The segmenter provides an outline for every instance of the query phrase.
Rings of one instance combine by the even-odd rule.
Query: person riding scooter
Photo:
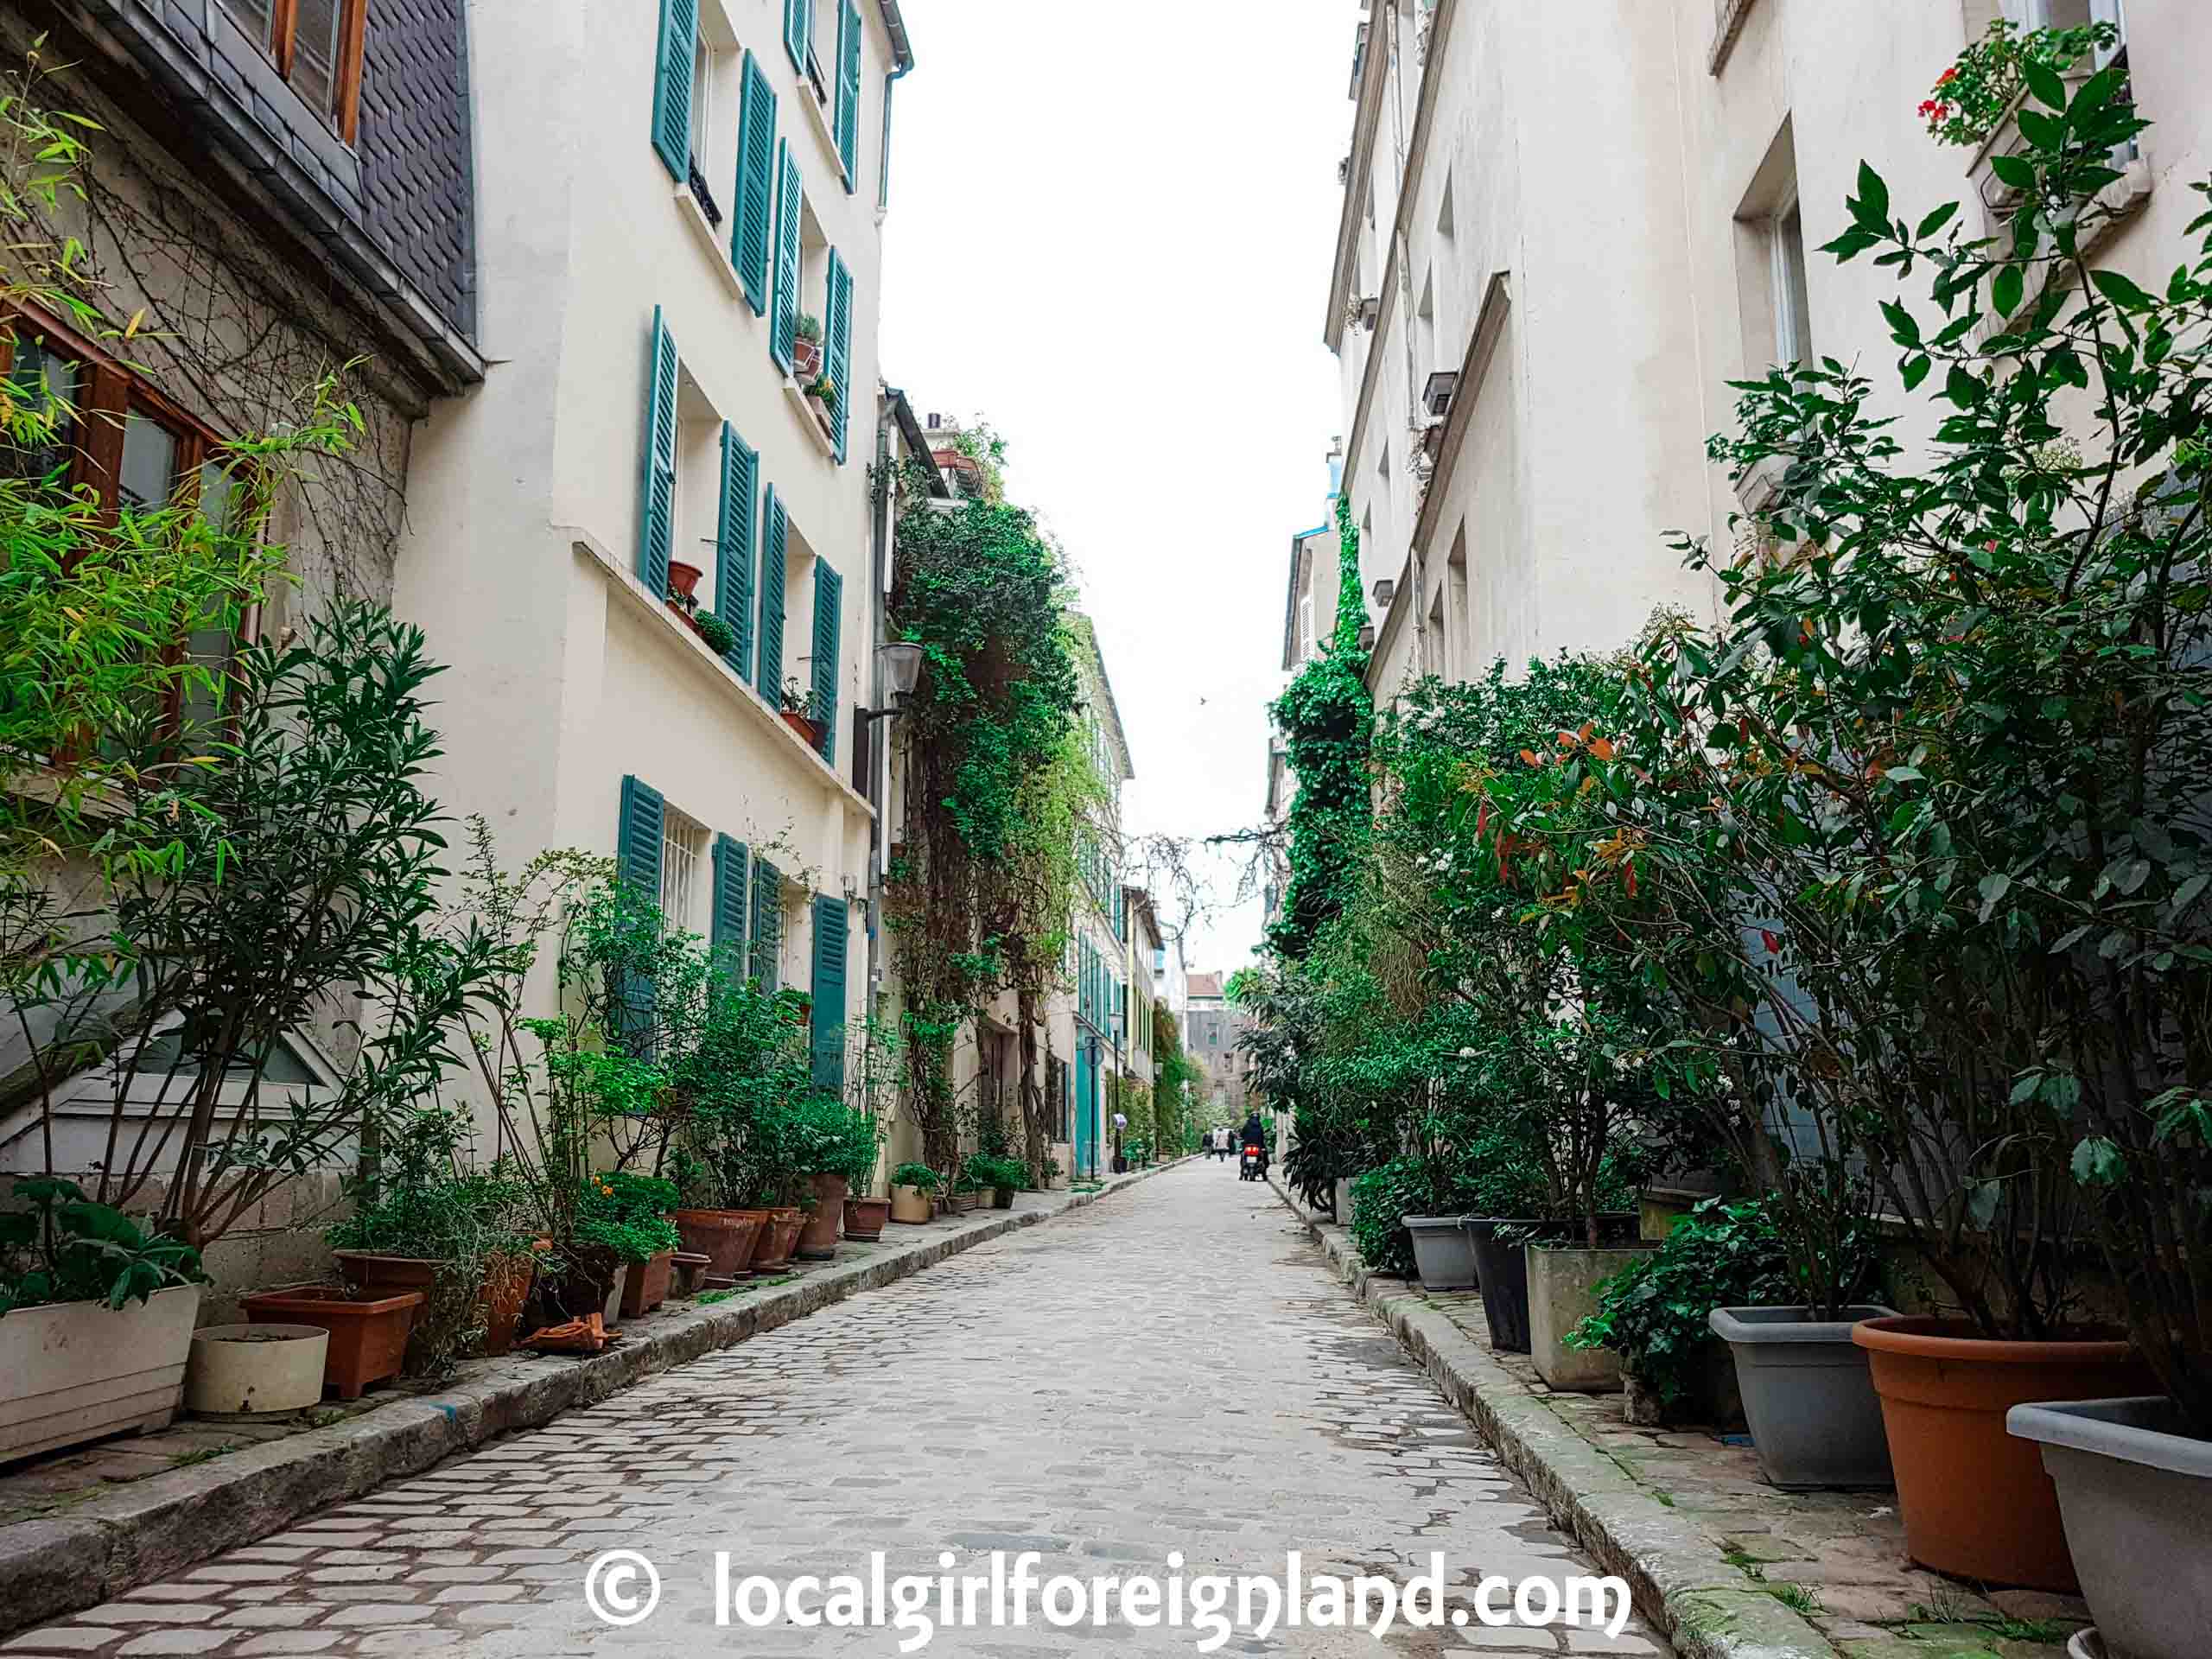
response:
[[[1240,1158],[1240,1175],[1249,1179],[1265,1179],[1268,1162],[1266,1133],[1256,1109],[1250,1113],[1239,1134]],[[1244,1166],[1248,1163],[1253,1166],[1249,1173]]]

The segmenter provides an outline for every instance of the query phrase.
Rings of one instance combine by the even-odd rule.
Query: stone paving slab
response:
[[[918,1225],[889,1226],[878,1245],[840,1243],[838,1258],[722,1300],[675,1302],[624,1327],[626,1340],[592,1357],[523,1355],[469,1362],[443,1384],[425,1389],[389,1389],[279,1424],[210,1424],[181,1417],[171,1431],[103,1444],[0,1476],[0,1635],[111,1599],[233,1548],[255,1543],[327,1504],[370,1493],[386,1480],[426,1470],[452,1454],[594,1404],[648,1377],[922,1270],[995,1238],[1056,1218],[1175,1165],[1114,1177],[1095,1190],[1020,1193],[1010,1212],[986,1208]]]
[[[1620,1396],[1553,1392],[1525,1357],[1492,1351],[1478,1294],[1432,1292],[1368,1269],[1345,1230],[1309,1211],[1270,1178],[1357,1297],[1390,1329],[1586,1548],[1636,1586],[1638,1607],[1691,1659],[2062,1659],[2067,1636],[2088,1622],[2086,1605],[2075,1598],[2004,1589],[1986,1593],[1910,1563],[1893,1497],[1885,1493],[1782,1493],[1760,1478],[1754,1452],[1696,1430],[1640,1429],[1623,1421]]]

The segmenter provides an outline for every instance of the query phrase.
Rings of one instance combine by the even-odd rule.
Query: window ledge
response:
[[[811,85],[803,79],[799,91],[798,101],[804,106],[810,118],[810,124],[821,141],[824,155],[835,174],[849,192],[853,188],[852,181],[845,168],[829,110],[823,100],[815,96]]]
[[[836,441],[816,410],[815,404],[794,378],[787,374],[784,377],[783,386],[786,397],[791,403],[799,423],[813,439],[823,455],[834,462],[836,459]]]
[[[707,253],[711,264],[729,294],[741,302],[748,315],[753,310],[741,278],[720,239],[718,230],[709,222],[701,207],[686,183],[676,183],[672,191],[677,212]]]
[[[796,766],[849,811],[868,820],[875,817],[873,806],[840,776],[836,770],[783,721],[778,709],[766,702],[696,635],[661,600],[657,599],[628,567],[614,558],[593,533],[577,525],[556,525],[556,532],[569,539],[576,553],[594,565],[616,596],[666,633],[672,649],[689,654],[683,658],[696,672],[717,688],[725,701],[740,706],[739,718],[763,728],[769,741],[785,744]]]

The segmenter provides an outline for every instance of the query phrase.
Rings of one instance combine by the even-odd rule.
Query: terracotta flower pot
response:
[[[911,1224],[925,1224],[932,1218],[934,1206],[931,1196],[917,1186],[894,1184],[890,1189],[889,1219],[894,1222]]]
[[[331,1334],[325,1363],[324,1388],[335,1389],[341,1400],[357,1399],[366,1387],[399,1374],[413,1320],[428,1297],[424,1290],[412,1290],[396,1295],[369,1300],[350,1300],[340,1287],[304,1285],[254,1294],[241,1299],[250,1321],[321,1326]]]
[[[846,1238],[856,1242],[877,1242],[891,1215],[892,1200],[883,1198],[847,1198],[843,1206],[843,1224]]]
[[[810,747],[818,747],[821,741],[822,728],[821,722],[798,710],[785,709],[780,711],[780,716],[785,724]]]
[[[708,1256],[702,1253],[677,1251],[673,1258],[674,1275],[671,1295],[683,1299],[689,1299],[705,1287],[705,1277],[710,1263]]]
[[[1975,1338],[1965,1323],[1918,1316],[1867,1319],[1853,1327],[1853,1340],[1868,1351],[1873,1386],[1879,1395],[1910,1556],[1938,1571],[1993,1584],[2075,1594],[2080,1584],[2068,1550],[2056,1491],[2034,1444],[2008,1435],[2005,1420],[2012,1406],[2033,1402],[2074,1401],[2145,1393],[2153,1386],[2148,1368],[2125,1340],[2000,1341]]]
[[[684,1250],[708,1257],[707,1278],[728,1283],[748,1270],[767,1212],[760,1211],[706,1209],[678,1209],[674,1216]]]
[[[796,1252],[802,1260],[827,1261],[835,1257],[848,1181],[844,1176],[818,1173],[812,1178],[815,1207],[806,1214]]]
[[[434,1287],[442,1263],[436,1260],[342,1249],[332,1251],[333,1258],[347,1284],[367,1297],[383,1297],[416,1290],[429,1291]]]
[[[643,1263],[629,1263],[620,1307],[620,1316],[626,1319],[634,1319],[658,1307],[667,1298],[673,1272],[674,1250],[658,1252]]]
[[[534,1252],[495,1255],[487,1264],[485,1281],[478,1300],[485,1319],[484,1351],[489,1357],[503,1356],[511,1351],[519,1334],[518,1326],[537,1268]],[[537,1248],[550,1249],[550,1240],[540,1240]]]
[[[804,1220],[804,1212],[797,1206],[778,1206],[769,1210],[762,1243],[757,1247],[751,1270],[756,1275],[780,1270],[791,1262]]]
[[[671,593],[677,598],[689,600],[693,596],[697,583],[702,573],[702,568],[684,562],[671,560],[669,565],[669,584]]]
[[[822,358],[822,346],[819,340],[795,338],[792,349],[793,361],[792,368],[793,377],[803,384],[810,383],[819,374]]]

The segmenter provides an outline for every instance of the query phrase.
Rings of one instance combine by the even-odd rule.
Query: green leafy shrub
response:
[[[580,1249],[608,1251],[618,1263],[643,1263],[657,1254],[680,1249],[680,1236],[670,1214],[679,1200],[674,1183],[619,1170],[591,1175],[578,1210],[574,1238]]]
[[[694,620],[695,630],[702,642],[718,656],[726,656],[735,648],[738,639],[737,630],[715,612],[701,612]]]
[[[1028,1168],[1023,1161],[1010,1155],[993,1155],[980,1152],[966,1160],[961,1173],[963,1185],[969,1190],[995,1190],[1019,1191],[1027,1185]]]
[[[924,1163],[911,1161],[898,1165],[890,1173],[890,1185],[911,1186],[925,1194],[935,1194],[943,1185],[942,1178],[937,1170]]]
[[[1718,1346],[1707,1319],[1715,1307],[1783,1305],[1795,1300],[1783,1238],[1767,1206],[1758,1202],[1726,1204],[1716,1198],[1700,1203],[1658,1247],[1598,1287],[1598,1308],[1565,1338],[1567,1345],[1580,1349],[1609,1349],[1621,1356],[1624,1368],[1658,1397],[1663,1413],[1682,1402]]]
[[[170,1239],[149,1236],[115,1209],[87,1200],[81,1189],[64,1179],[17,1179],[12,1196],[29,1208],[0,1214],[0,1316],[15,1308],[97,1300],[118,1311],[130,1300],[146,1301],[156,1290],[207,1280],[197,1249]]]

